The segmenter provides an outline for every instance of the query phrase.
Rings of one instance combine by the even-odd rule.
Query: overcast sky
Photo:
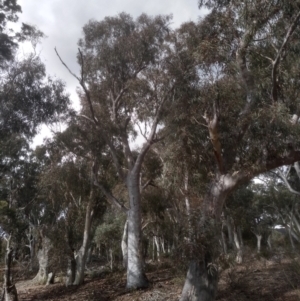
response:
[[[122,12],[127,12],[135,18],[144,12],[149,15],[168,14],[173,14],[173,19],[172,26],[175,28],[184,22],[189,21],[197,21],[202,12],[198,8],[198,0],[152,0],[148,1],[134,0],[63,0],[18,0],[23,12],[20,16],[20,22],[28,23],[36,26],[48,37],[43,40],[39,50],[42,61],[46,64],[47,72],[52,76],[56,76],[66,82],[68,92],[70,93],[74,103],[78,108],[78,100],[76,94],[76,88],[78,85],[76,81],[61,64],[54,51],[55,47],[72,71],[78,73],[78,66],[76,62],[77,43],[82,34],[82,28],[90,19],[101,20],[107,16],[114,16]],[[38,138],[35,143],[40,143],[42,138]],[[45,128],[42,128],[43,134],[47,133]]]

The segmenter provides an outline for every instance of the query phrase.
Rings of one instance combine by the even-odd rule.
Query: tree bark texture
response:
[[[89,201],[86,208],[85,227],[84,225],[83,241],[82,245],[75,257],[76,263],[76,271],[74,285],[79,285],[83,283],[84,279],[84,274],[87,257],[90,246],[91,234],[91,230],[93,214],[92,204],[93,200],[93,193],[91,192],[90,200]]]
[[[128,221],[126,220],[124,227],[122,239],[121,246],[122,253],[123,259],[123,267],[126,268],[127,268],[128,258],[128,248],[127,244],[128,234]]]
[[[233,230],[234,240],[236,251],[237,252],[236,255],[236,262],[239,264],[241,264],[243,260],[242,253],[242,247],[241,242],[239,238],[238,231],[237,227],[234,226]]]
[[[5,260],[5,271],[4,276],[3,293],[1,301],[18,301],[18,296],[16,288],[11,279],[11,266],[13,250],[10,246],[10,236],[7,240],[7,246]]]
[[[157,261],[160,261],[160,240],[158,236],[155,236],[153,237],[156,248],[156,257]]]
[[[130,203],[130,207],[128,211],[128,251],[127,274],[127,289],[131,289],[142,288],[148,287],[148,281],[144,272],[144,263],[142,249],[142,241],[141,218],[141,207],[139,181],[139,177],[137,173],[129,173],[127,180],[127,184],[129,195]]]
[[[181,301],[211,301],[215,300],[217,289],[217,271],[214,267],[209,265],[210,263],[204,260],[200,262],[194,261],[189,262],[189,268],[187,274],[185,283],[180,300]]]
[[[49,251],[51,250],[52,246],[51,242],[49,238],[45,236],[43,236],[41,246],[37,253],[37,255],[39,266],[39,270],[37,274],[33,280],[34,281],[40,284],[46,284],[47,282],[49,270]]]
[[[228,194],[236,184],[229,175],[224,175],[212,182],[202,204],[203,221],[196,231],[208,231],[208,236],[204,236],[203,241],[205,253],[201,255],[197,259],[197,252],[194,251],[193,259],[190,261],[187,275],[180,301],[211,301],[215,300],[217,289],[218,272],[214,264],[214,260],[219,248],[219,244],[221,237],[221,216],[225,200]],[[204,227],[206,229],[200,229]]]
[[[68,264],[67,277],[66,282],[66,286],[69,286],[73,284],[75,280],[76,270],[76,260],[74,254],[74,252],[73,251],[71,255],[70,253]]]
[[[257,253],[260,253],[261,251],[261,245],[262,235],[258,234],[256,234],[257,242]]]

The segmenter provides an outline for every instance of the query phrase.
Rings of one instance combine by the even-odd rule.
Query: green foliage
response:
[[[98,244],[104,244],[108,246],[109,247],[113,247],[117,249],[120,249],[120,243],[123,232],[124,226],[126,220],[126,216],[112,212],[109,212],[104,215],[103,220],[99,226],[97,228],[95,232],[94,241]]]

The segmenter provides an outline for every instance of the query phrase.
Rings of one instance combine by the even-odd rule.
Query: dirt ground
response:
[[[170,265],[165,263],[157,267],[153,266],[152,271],[147,273],[149,279],[151,284],[149,288],[145,290],[133,291],[125,291],[126,278],[124,272],[100,274],[94,273],[93,277],[87,277],[85,284],[79,287],[67,287],[57,279],[54,285],[46,286],[33,285],[30,281],[20,281],[16,283],[17,288],[20,301],[40,301],[45,300],[52,301],[64,301],[68,300],[85,301],[106,301],[110,300],[125,301],[153,301],[168,300],[173,301],[179,299],[184,280],[184,276],[177,271]],[[300,301],[300,266],[299,261],[291,260],[275,260],[253,259],[242,265],[237,265],[221,272],[217,300],[222,301],[242,301],[246,300],[265,301]]]

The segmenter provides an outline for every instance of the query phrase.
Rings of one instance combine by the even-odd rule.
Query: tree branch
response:
[[[278,69],[280,61],[282,60],[284,55],[285,55],[284,52],[286,49],[288,42],[290,39],[297,26],[300,16],[300,11],[299,11],[290,25],[280,48],[277,53],[277,55],[274,61],[273,60],[272,79],[273,86],[272,89],[272,97],[273,103],[277,102],[278,100],[278,94],[277,77]]]
[[[287,175],[284,175],[282,171],[279,168],[277,171],[278,173],[275,172],[276,175],[281,179],[282,179],[289,191],[294,194],[299,195],[300,195],[300,192],[297,191],[293,189],[287,179]]]
[[[117,152],[113,144],[109,139],[110,138],[105,137],[107,143],[111,154],[112,156],[113,161],[118,173],[119,178],[123,181],[125,181],[125,176],[119,161],[117,156]]]
[[[100,188],[103,193],[106,197],[109,202],[117,208],[122,211],[126,213],[127,213],[128,209],[115,198],[111,192],[107,189],[98,181],[97,177],[98,167],[96,163],[97,162],[94,162],[92,170],[93,180],[93,182],[96,187]]]
[[[63,65],[64,65],[71,75],[75,77],[78,81],[84,92],[86,96],[86,99],[88,103],[92,117],[92,119],[97,126],[99,123],[98,119],[95,116],[94,110],[91,99],[89,91],[86,86],[84,80],[83,62],[84,64],[82,52],[78,48],[81,60],[81,78],[80,78],[74,73],[70,70],[70,69],[62,59],[58,53],[57,49],[55,47],[55,51],[59,59]]]

